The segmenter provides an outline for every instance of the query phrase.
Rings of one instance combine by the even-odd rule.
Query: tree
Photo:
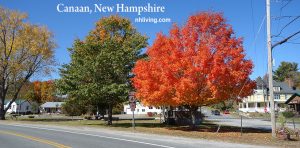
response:
[[[69,99],[63,104],[62,105],[62,109],[63,113],[64,113],[70,116],[79,116],[86,113],[87,112],[87,108],[88,104],[87,103],[82,101],[82,100]]]
[[[53,58],[53,48],[55,48],[55,45],[53,41],[51,32],[48,31],[46,27],[42,27],[28,23],[26,14],[20,13],[16,11],[10,10],[0,7],[0,119],[3,120],[5,119],[5,114],[10,107],[12,103],[16,100],[20,91],[24,85],[34,73],[41,72],[47,72],[51,68],[51,64],[54,63]],[[4,108],[4,102],[7,96],[8,92],[12,95],[11,100],[6,108]]]
[[[300,72],[292,72],[291,75],[291,80],[293,84],[292,88],[293,87],[294,89],[298,88],[296,89],[300,89]]]
[[[69,49],[71,53],[71,63],[64,66],[61,70],[61,80],[59,80],[60,90],[68,95],[68,97],[76,99],[86,99],[95,105],[101,104],[108,107],[108,125],[112,124],[112,108],[119,103],[125,101],[131,88],[129,79],[131,70],[136,61],[140,56],[141,49],[147,45],[147,37],[143,36],[139,33],[138,33],[129,20],[118,16],[108,16],[100,19],[96,24],[96,28],[90,32],[84,41],[79,40],[75,40],[73,48]]]
[[[244,97],[252,93],[255,83],[249,79],[253,66],[250,60],[245,59],[245,56],[241,38],[236,38],[232,28],[228,25],[223,17],[221,13],[207,12],[203,12],[189,17],[187,23],[181,28],[176,25],[173,26],[168,36],[159,33],[156,38],[152,46],[148,48],[147,52],[148,58],[139,60],[134,68],[133,72],[135,76],[133,79],[133,84],[136,90],[136,95],[144,104],[158,106],[185,106],[190,108],[193,125],[195,122],[195,113],[199,106],[209,105],[218,103],[222,101]]]
[[[287,78],[292,78],[293,74],[294,73],[298,71],[299,70],[298,68],[298,64],[294,62],[290,63],[292,62],[285,62],[283,61],[278,68],[274,73],[274,80],[282,82]]]
[[[53,80],[50,80],[46,81],[42,81],[44,82],[38,81],[36,81],[32,82],[32,87],[29,89],[28,90],[26,95],[25,96],[26,99],[30,100],[39,104],[39,105],[48,101],[54,101],[58,99],[56,99],[56,95],[55,88],[56,90],[55,84]]]

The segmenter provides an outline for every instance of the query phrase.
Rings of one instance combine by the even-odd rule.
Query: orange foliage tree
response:
[[[136,97],[142,101],[145,105],[168,106],[186,106],[192,111],[196,111],[199,106],[209,105],[230,99],[236,99],[240,97],[244,97],[252,93],[255,83],[248,77],[252,73],[253,65],[251,60],[246,59],[242,43],[242,39],[236,37],[231,26],[227,24],[221,13],[209,12],[203,12],[189,17],[185,25],[181,27],[174,25],[171,29],[168,36],[161,33],[158,34],[152,46],[148,48],[146,53],[148,57],[137,62],[133,70],[135,76],[132,80],[136,91]]]
[[[27,93],[27,97],[28,99],[36,102],[40,104],[49,101],[55,101],[55,86],[54,81],[50,80],[48,81],[42,81],[44,82],[38,81],[34,81],[33,83],[32,90],[31,90]]]

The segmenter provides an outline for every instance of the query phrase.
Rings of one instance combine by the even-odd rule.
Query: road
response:
[[[202,112],[205,114],[206,118],[205,120],[211,121],[217,124],[223,125],[227,125],[240,127],[241,125],[241,119],[236,117],[233,117],[229,114],[222,114],[217,116],[211,114],[211,110],[203,107]],[[267,120],[261,119],[249,118],[243,117],[242,123],[243,125],[243,127],[248,127],[262,129],[267,130],[271,130],[271,122]],[[291,123],[287,123],[286,126],[292,129],[294,128],[294,125]],[[295,124],[295,128],[300,128],[300,124]],[[278,127],[280,126],[279,123],[276,123],[277,128]]]
[[[228,148],[234,147],[245,148],[261,147],[259,146],[240,144],[229,143],[223,142],[219,142],[201,139],[195,139],[178,137],[157,135],[151,134],[146,134],[130,132],[112,130],[99,128],[76,127],[71,127],[47,125],[18,124],[14,123],[0,121],[0,148],[54,148],[52,147],[61,148],[142,148],[197,148],[201,147]]]

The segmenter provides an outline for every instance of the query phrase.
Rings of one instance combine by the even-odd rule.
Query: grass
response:
[[[221,126],[218,133],[216,131],[220,128],[216,124],[206,121],[202,124],[193,129],[188,126],[170,126],[160,123],[156,120],[136,120],[136,132],[146,133],[150,133],[164,135],[169,135],[182,137],[197,138],[213,140],[230,142],[237,143],[241,143],[261,145],[285,147],[300,147],[300,141],[295,140],[293,141],[287,141],[272,139],[270,131],[261,130],[257,129],[249,128],[244,128],[242,136],[239,127],[225,126]],[[108,126],[106,125],[105,121],[99,120],[73,120],[75,121],[57,119],[53,120],[49,119],[43,119],[33,118],[27,119],[25,118],[14,122],[30,123],[37,124],[45,124],[65,126],[70,126],[77,127],[79,126],[97,128],[106,128],[114,130],[128,131],[132,131],[132,120],[126,120],[114,121],[112,126]]]
[[[296,123],[300,123],[300,117],[296,117],[298,118],[289,118],[285,119],[288,120],[286,121],[292,123],[294,119],[295,124]]]

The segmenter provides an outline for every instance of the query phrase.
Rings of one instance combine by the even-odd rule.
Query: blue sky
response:
[[[165,6],[165,13],[143,14],[140,16],[145,17],[171,18],[171,23],[135,23],[134,19],[139,16],[135,13],[119,13],[119,15],[129,18],[138,31],[149,37],[149,44],[150,46],[155,38],[157,32],[169,33],[168,32],[174,22],[182,26],[189,16],[202,11],[210,11],[223,12],[224,16],[232,26],[235,32],[237,37],[242,37],[244,40],[244,47],[246,51],[247,58],[253,60],[255,67],[251,78],[253,79],[259,76],[263,76],[267,71],[266,27],[265,12],[265,0],[189,0],[188,2],[183,0],[20,0],[1,0],[0,5],[6,8],[17,10],[21,12],[26,12],[29,16],[29,21],[35,24],[47,26],[49,30],[54,33],[54,39],[58,46],[55,50],[55,58],[59,64],[65,64],[69,62],[70,58],[67,48],[72,47],[73,40],[77,38],[83,39],[94,27],[96,21],[105,16],[116,14],[116,12],[110,13],[94,13],[90,14],[86,13],[82,14],[74,13],[59,13],[56,8],[59,3],[76,6],[81,5],[93,6],[93,4],[101,4],[110,6],[123,3],[127,5],[142,6],[148,3]],[[283,26],[294,17],[277,20],[275,17],[282,16],[295,16],[300,15],[300,0],[294,0],[290,2],[286,0],[271,0],[272,30],[273,35],[278,34]],[[273,50],[273,56],[275,60],[275,70],[282,61],[286,61],[295,62],[300,64],[300,41],[300,34],[288,43],[277,47]],[[300,19],[299,19],[282,31],[281,38],[274,38],[273,41],[277,41],[294,32],[300,30]],[[43,80],[48,79],[54,79],[59,78],[59,71],[57,70],[49,76],[38,76],[34,78]],[[287,5],[283,7],[286,3]]]

